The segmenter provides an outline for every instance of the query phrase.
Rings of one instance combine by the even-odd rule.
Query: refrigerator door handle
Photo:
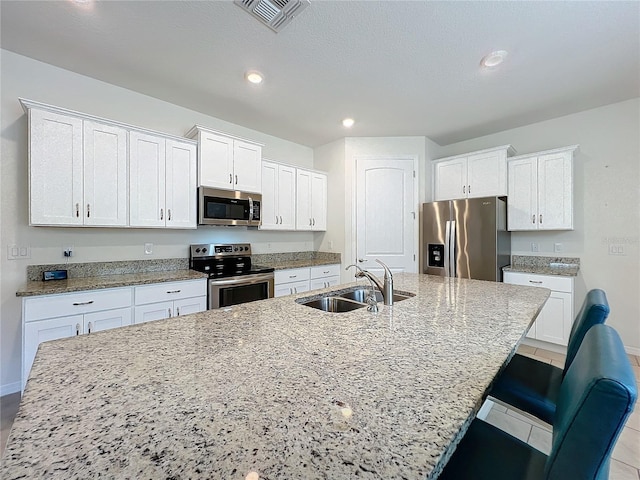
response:
[[[451,221],[449,245],[449,255],[448,253],[450,264],[450,277],[457,277],[456,266],[455,248],[456,238],[456,221]]]
[[[445,277],[450,277],[450,259],[449,255],[450,251],[450,239],[451,225],[451,221],[446,221],[445,228],[445,234],[444,257],[444,261]]]

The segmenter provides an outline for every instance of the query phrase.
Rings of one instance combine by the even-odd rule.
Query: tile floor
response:
[[[551,447],[551,427],[537,419],[520,413],[501,404],[495,403],[486,417],[487,421],[528,443],[547,455]],[[610,480],[640,480],[640,406],[636,405],[635,411],[631,414],[615,447],[610,468]],[[0,418],[1,422],[0,449],[0,458],[2,457],[11,426],[18,409],[21,394],[16,393],[0,397]],[[519,353],[562,367],[564,363],[564,355],[524,345],[519,348]],[[630,355],[629,357],[636,374],[636,378],[640,384],[640,357]]]
[[[485,420],[525,442],[544,453],[548,454],[551,447],[551,426],[541,421],[502,404],[494,403]],[[612,457],[609,480],[640,480],[640,405],[636,404],[635,409],[630,416],[616,444]],[[560,367],[564,366],[565,355],[524,345],[519,348],[519,353]],[[638,381],[640,385],[640,357],[629,355],[630,360]]]

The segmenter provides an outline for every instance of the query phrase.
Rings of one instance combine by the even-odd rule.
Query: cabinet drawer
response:
[[[332,265],[324,265],[311,267],[311,279],[315,279],[320,278],[332,276],[340,276],[340,264],[334,264]]]
[[[25,299],[24,304],[24,321],[28,322],[36,320],[82,314],[93,312],[118,308],[130,307],[132,302],[130,286],[125,288],[98,290],[56,295],[50,295]]]
[[[291,282],[297,282],[311,279],[310,278],[310,268],[298,268],[296,269],[292,269],[275,271],[274,276],[275,284],[281,284]]]
[[[166,301],[170,301],[199,296],[206,296],[206,279],[194,280],[175,282],[170,282],[140,286],[134,287],[134,297],[135,305],[139,305]]]
[[[543,287],[555,291],[571,293],[573,292],[573,278],[551,275],[544,275],[513,272],[504,272],[504,283],[529,286]]]

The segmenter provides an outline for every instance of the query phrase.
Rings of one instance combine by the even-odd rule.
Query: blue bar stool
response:
[[[596,325],[587,332],[581,346],[563,380],[559,392],[556,413],[553,424],[553,436],[551,452],[548,456],[497,428],[479,419],[474,420],[439,477],[440,480],[587,480],[608,479],[610,457],[617,439],[637,399],[637,387],[635,377],[622,343],[616,331],[607,325]]]
[[[566,371],[570,367],[587,331],[595,325],[604,323],[610,311],[605,292],[599,289],[592,289],[587,295],[581,309],[574,322],[570,334],[564,370],[546,363],[522,355],[516,354],[502,372],[496,377],[488,395],[498,400],[537,417],[547,423],[552,424],[561,382]]]

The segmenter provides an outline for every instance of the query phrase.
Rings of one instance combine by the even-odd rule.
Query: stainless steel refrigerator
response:
[[[432,202],[423,204],[422,218],[423,264],[423,273],[445,276],[493,281],[502,281],[502,267],[510,264],[511,242],[510,232],[506,231],[506,199],[502,197],[485,197],[478,198]]]

